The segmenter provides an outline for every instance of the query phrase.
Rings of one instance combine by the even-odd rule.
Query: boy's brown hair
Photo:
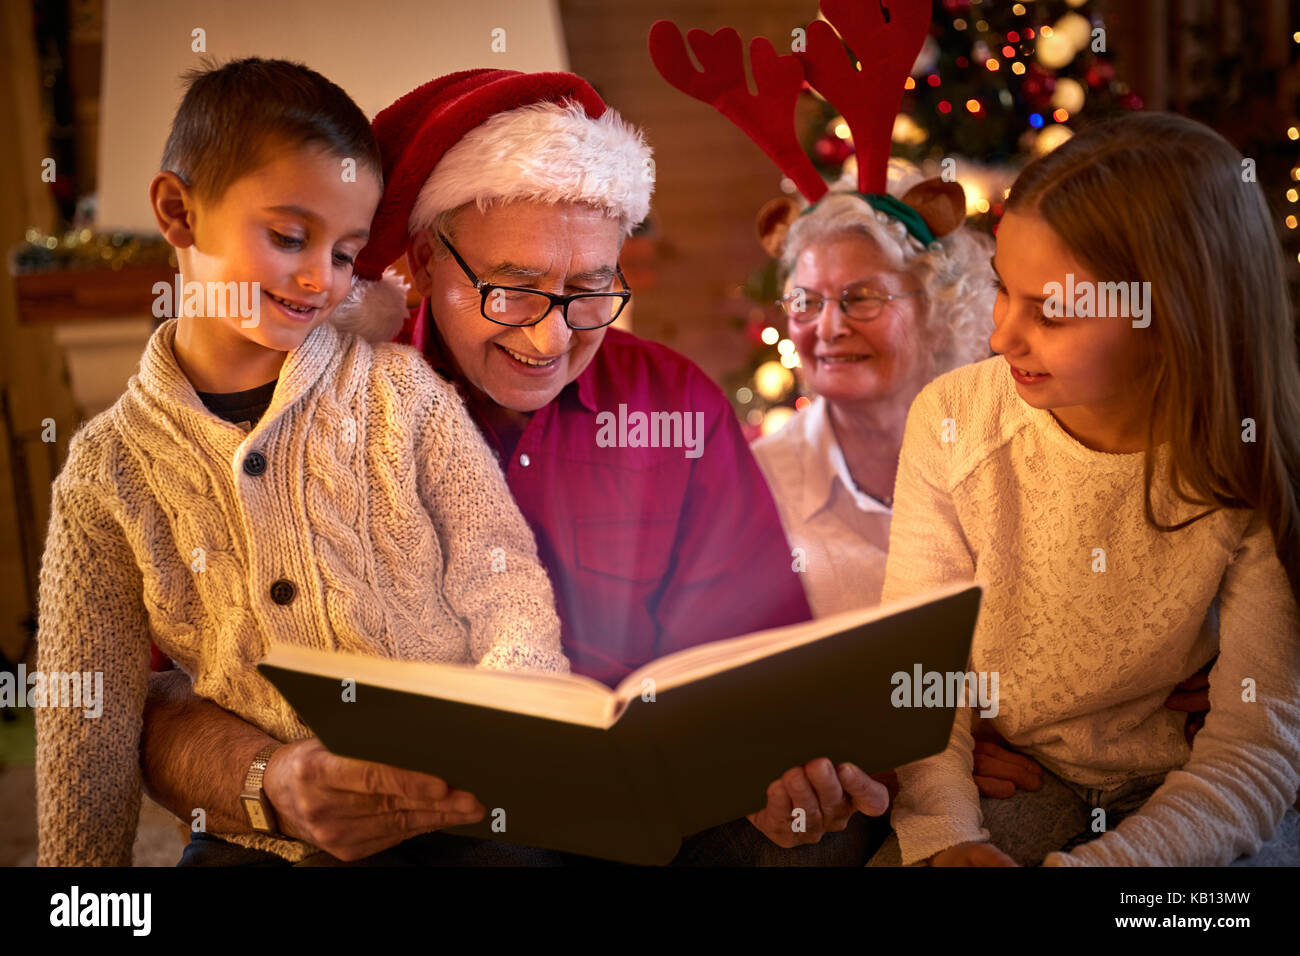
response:
[[[247,57],[219,66],[212,64],[188,72],[182,77],[187,90],[175,114],[160,168],[175,173],[202,199],[218,200],[232,183],[266,163],[269,149],[315,144],[372,171],[382,181],[382,166],[378,146],[365,114],[338,85],[300,63]]]

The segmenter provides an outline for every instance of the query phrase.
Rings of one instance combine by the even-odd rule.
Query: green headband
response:
[[[874,209],[890,216],[901,222],[910,234],[917,239],[927,248],[937,240],[917,210],[896,198],[888,195],[859,193],[855,192],[850,194],[857,196],[866,202]],[[818,203],[814,203],[800,215],[805,215],[813,210]],[[844,193],[829,193],[823,199],[833,195],[840,195]]]

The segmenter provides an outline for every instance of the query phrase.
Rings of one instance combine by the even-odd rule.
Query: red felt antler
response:
[[[821,0],[820,9],[835,29],[823,21],[815,21],[808,27],[807,52],[796,54],[802,60],[809,83],[841,113],[849,127],[858,159],[858,191],[867,194],[885,194],[893,125],[900,108],[906,80],[927,34],[930,12],[930,0],[888,0],[888,9],[882,0]],[[844,53],[845,42],[861,64],[861,70],[856,69],[852,58]]]
[[[796,138],[793,121],[795,106],[804,78],[804,67],[795,54],[778,56],[770,41],[758,36],[751,41],[749,51],[757,95],[750,94],[746,83],[740,36],[729,26],[712,34],[694,28],[687,35],[691,49],[703,67],[703,73],[692,65],[680,30],[672,21],[660,20],[652,26],[649,37],[650,56],[660,74],[674,87],[714,107],[748,135],[769,156],[810,202],[817,202],[828,189]]]

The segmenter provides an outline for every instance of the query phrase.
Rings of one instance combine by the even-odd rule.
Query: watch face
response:
[[[243,798],[243,803],[251,825],[256,829],[266,831],[270,829],[269,822],[265,813],[264,809],[258,800],[250,798]]]

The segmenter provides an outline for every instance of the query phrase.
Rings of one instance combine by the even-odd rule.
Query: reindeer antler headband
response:
[[[874,208],[897,218],[924,246],[958,226],[963,218],[952,213],[954,198],[962,195],[960,185],[933,179],[917,186],[900,200],[886,194],[887,174],[894,122],[901,105],[905,83],[928,30],[930,3],[924,0],[872,0],[820,0],[820,10],[830,23],[817,19],[807,29],[807,51],[778,56],[769,40],[755,36],[748,45],[756,95],[748,92],[740,36],[729,26],[712,33],[692,28],[685,39],[673,21],[657,20],[649,34],[650,55],[658,71],[671,85],[717,109],[766,152],[810,204],[816,204],[829,190],[797,139],[793,123],[796,100],[806,81],[838,110],[849,127],[858,157],[858,194]],[[704,69],[698,71],[687,56],[686,41]],[[861,65],[861,70],[843,48],[846,42]]]

